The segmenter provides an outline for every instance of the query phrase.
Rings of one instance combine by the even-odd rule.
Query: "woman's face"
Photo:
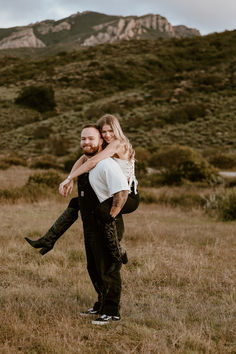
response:
[[[115,139],[115,138],[113,130],[110,125],[106,124],[102,126],[101,133],[103,139],[104,139],[107,144],[109,144],[111,141]]]

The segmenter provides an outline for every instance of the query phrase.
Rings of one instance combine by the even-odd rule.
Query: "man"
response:
[[[117,216],[125,203],[129,192],[129,187],[127,181],[118,164],[112,158],[108,158],[99,162],[90,172],[78,177],[78,193],[81,216],[83,223],[85,247],[87,259],[87,266],[88,272],[94,287],[98,295],[98,300],[91,309],[80,314],[86,316],[97,314],[100,315],[96,320],[92,321],[93,324],[106,324],[113,321],[120,321],[120,315],[119,310],[120,306],[121,284],[120,270],[121,266],[121,262],[115,262],[108,251],[105,240],[105,225],[96,212],[100,202],[107,199],[112,198],[112,202],[110,214],[116,217],[116,224],[119,241],[121,239],[124,229],[122,216]],[[81,136],[81,148],[83,152],[88,158],[93,156],[102,150],[103,141],[99,131],[95,125],[87,125],[82,129]],[[111,224],[114,223],[114,218],[110,217]]]

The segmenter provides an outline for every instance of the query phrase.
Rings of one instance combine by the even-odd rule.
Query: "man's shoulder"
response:
[[[108,157],[108,158],[102,160],[98,162],[97,166],[103,168],[108,166],[109,168],[112,164],[113,166],[115,162],[112,158]]]

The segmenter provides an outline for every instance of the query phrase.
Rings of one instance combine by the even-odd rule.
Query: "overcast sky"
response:
[[[236,29],[236,0],[117,0],[119,1],[111,0],[0,0],[0,28],[27,25],[34,22],[48,19],[52,19],[56,20],[61,19],[77,12],[82,12],[88,10],[109,14],[126,16],[131,15],[143,15],[149,13],[159,14],[165,17],[173,25],[177,25],[182,24],[192,28],[198,28],[203,35],[214,32],[219,32]]]

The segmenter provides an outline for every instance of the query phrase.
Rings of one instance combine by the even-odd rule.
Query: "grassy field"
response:
[[[87,273],[81,221],[79,220],[58,242],[53,250],[43,257],[23,240],[25,236],[36,238],[44,233],[68,203],[55,197],[29,204],[21,200],[17,204],[2,203],[0,211],[1,224],[0,235],[1,239],[0,260],[0,352],[4,354],[25,353],[152,353],[219,353],[219,354],[236,352],[235,259],[235,222],[224,223],[209,218],[199,209],[188,211],[155,204],[146,205],[142,204],[136,212],[125,216],[126,230],[123,243],[127,248],[130,262],[122,268],[123,290],[121,304],[122,319],[120,323],[100,328],[91,325],[90,320],[79,317],[79,312],[91,306],[96,296]],[[13,171],[9,170],[5,177],[9,176]],[[19,167],[22,174],[20,178],[24,183],[23,173]]]

